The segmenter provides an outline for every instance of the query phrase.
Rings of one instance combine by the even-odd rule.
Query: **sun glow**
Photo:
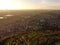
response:
[[[22,2],[18,2],[10,0],[0,0],[0,10],[11,10],[22,9],[26,9],[27,8],[25,4]]]
[[[33,1],[21,0],[0,0],[0,10],[25,10],[34,9],[32,10],[37,9],[60,9],[60,3],[55,3],[49,2],[46,0],[41,0],[39,3],[38,0],[34,0],[34,3]],[[35,3],[35,1],[36,1],[36,2]]]

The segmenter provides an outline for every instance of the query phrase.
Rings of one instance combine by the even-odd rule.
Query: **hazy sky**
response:
[[[0,0],[0,9],[60,9],[60,0]]]

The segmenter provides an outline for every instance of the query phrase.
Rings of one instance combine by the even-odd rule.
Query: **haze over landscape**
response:
[[[20,10],[33,9],[51,9],[60,10],[60,0],[0,0],[0,10]]]
[[[60,0],[0,0],[0,45],[60,45]]]

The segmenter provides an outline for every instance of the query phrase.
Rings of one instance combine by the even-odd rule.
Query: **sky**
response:
[[[18,10],[31,9],[56,9],[60,10],[60,0],[0,0],[0,10],[6,10],[4,9],[9,10]]]

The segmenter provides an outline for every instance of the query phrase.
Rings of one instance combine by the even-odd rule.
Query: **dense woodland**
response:
[[[2,17],[3,15],[4,19],[0,19],[0,45],[59,45],[60,43],[59,44],[60,40],[60,11],[56,10],[35,10],[31,11],[33,10],[27,11],[29,10],[25,11],[21,11],[15,10],[17,11],[0,11],[0,17]],[[7,15],[14,15],[10,17],[8,17],[4,16]]]

